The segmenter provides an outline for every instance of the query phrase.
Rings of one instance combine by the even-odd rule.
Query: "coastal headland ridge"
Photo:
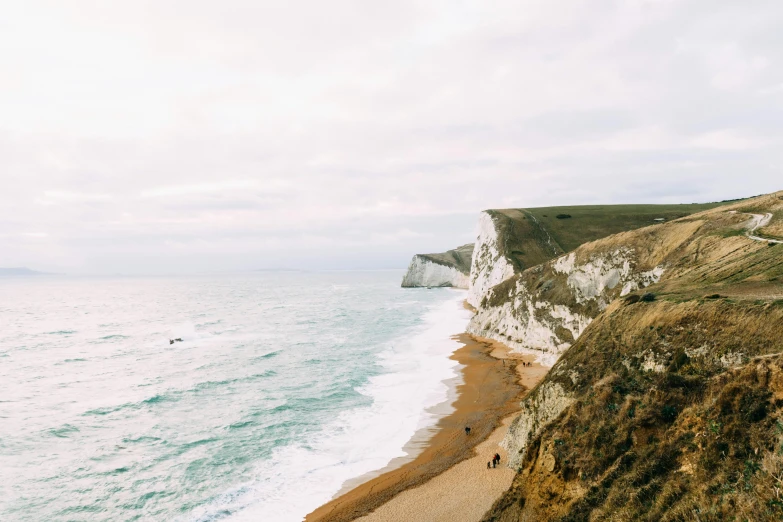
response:
[[[403,286],[454,286],[468,289],[467,305],[475,312],[466,329],[465,346],[482,346],[503,369],[492,382],[506,382],[512,392],[485,391],[495,399],[512,403],[480,406],[488,414],[480,435],[439,461],[439,447],[466,422],[464,410],[455,405],[454,417],[443,420],[424,457],[434,475],[392,470],[381,488],[394,494],[382,496],[362,485],[309,515],[307,520],[354,520],[372,513],[366,520],[392,520],[396,513],[408,520],[584,520],[610,517],[626,520],[777,520],[783,516],[783,335],[783,191],[752,198],[717,203],[673,205],[621,205],[488,210],[482,213],[469,267],[454,253],[414,256]],[[459,466],[480,466],[487,441],[501,440],[509,482],[468,503],[475,508],[454,519],[447,505],[461,505],[456,493],[442,508],[432,504],[434,492],[453,475],[476,483],[488,480],[484,473],[458,474]],[[505,378],[521,356],[538,362],[525,387],[519,379]],[[473,359],[465,358],[463,394],[467,392]]]

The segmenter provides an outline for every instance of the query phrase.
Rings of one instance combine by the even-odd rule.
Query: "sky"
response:
[[[783,190],[783,3],[778,0],[473,1],[279,0],[6,1],[0,28],[0,265],[79,274],[146,274],[282,268],[357,269],[404,268],[414,253],[442,251],[474,240],[478,213],[483,209],[577,204],[706,202]]]

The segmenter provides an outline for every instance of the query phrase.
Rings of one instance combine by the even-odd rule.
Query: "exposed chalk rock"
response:
[[[473,253],[473,260],[470,270],[469,290],[467,299],[468,303],[477,308],[481,305],[481,301],[491,288],[508,279],[514,275],[514,270],[512,265],[506,257],[502,255],[498,246],[498,234],[493,217],[487,211],[480,213],[478,228],[478,234]]]
[[[473,245],[468,244],[440,254],[418,254],[413,257],[402,282],[402,287],[451,287],[467,289],[469,282],[469,273],[472,261]]]
[[[402,281],[402,287],[452,287],[468,289],[468,275],[461,272],[453,267],[440,264],[434,262],[421,256],[414,256]]]
[[[664,269],[661,265],[649,270],[639,269],[634,249],[624,247],[586,256],[582,259],[574,252],[528,270],[488,290],[467,328],[470,333],[502,342],[515,350],[539,352],[542,363],[551,365],[576,340],[595,317],[615,298],[659,281]]]
[[[524,451],[530,441],[544,428],[574,402],[574,398],[558,383],[546,382],[535,390],[521,402],[522,410],[520,414],[512,423],[501,445],[508,451],[509,467],[518,468],[524,456]]]

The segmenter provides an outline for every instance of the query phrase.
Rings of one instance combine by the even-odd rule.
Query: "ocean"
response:
[[[146,278],[105,278],[47,277],[0,279],[0,520],[15,521],[296,521],[334,496],[346,481],[379,469],[406,453],[402,449],[417,431],[435,423],[438,417],[433,407],[449,400],[449,387],[444,381],[459,379],[459,365],[448,357],[459,345],[449,337],[463,331],[470,314],[461,306],[466,292],[450,289],[400,289],[402,271],[359,272],[264,272],[230,275]]]

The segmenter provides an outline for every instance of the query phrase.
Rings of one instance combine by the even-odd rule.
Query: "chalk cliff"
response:
[[[516,350],[531,352],[552,367],[541,383],[528,393],[504,440],[510,466],[518,472],[512,486],[483,518],[499,522],[543,520],[735,520],[740,511],[747,520],[783,520],[783,335],[783,192],[722,204],[654,206],[638,205],[492,210],[482,212],[470,270],[458,272],[467,277],[468,301],[477,310],[466,329],[477,335],[501,341]],[[416,281],[441,281],[454,276],[426,277],[426,265],[411,265]]]
[[[452,250],[438,254],[415,254],[402,281],[402,287],[452,287],[468,289],[468,277],[472,260],[474,244],[467,244]]]
[[[723,206],[661,224],[624,232],[586,243],[561,256],[513,274],[484,293],[469,330],[499,339],[516,348],[537,350],[555,364],[542,382],[523,399],[521,415],[512,423],[503,445],[509,450],[509,463],[518,473],[511,488],[485,516],[485,521],[562,520],[685,520],[697,515],[700,520],[733,520],[739,506],[759,520],[783,519],[777,484],[783,479],[783,337],[783,253],[772,234],[783,222],[783,192]],[[771,216],[763,237],[747,233],[751,215]]]
[[[538,351],[543,363],[551,365],[575,340],[612,299],[656,282],[666,268],[640,260],[637,249],[616,241],[590,247],[585,246],[610,235],[669,222],[715,206],[709,205],[630,205],[491,210],[481,213],[471,269],[467,301],[478,311],[467,327],[469,333],[500,341],[515,349]]]

